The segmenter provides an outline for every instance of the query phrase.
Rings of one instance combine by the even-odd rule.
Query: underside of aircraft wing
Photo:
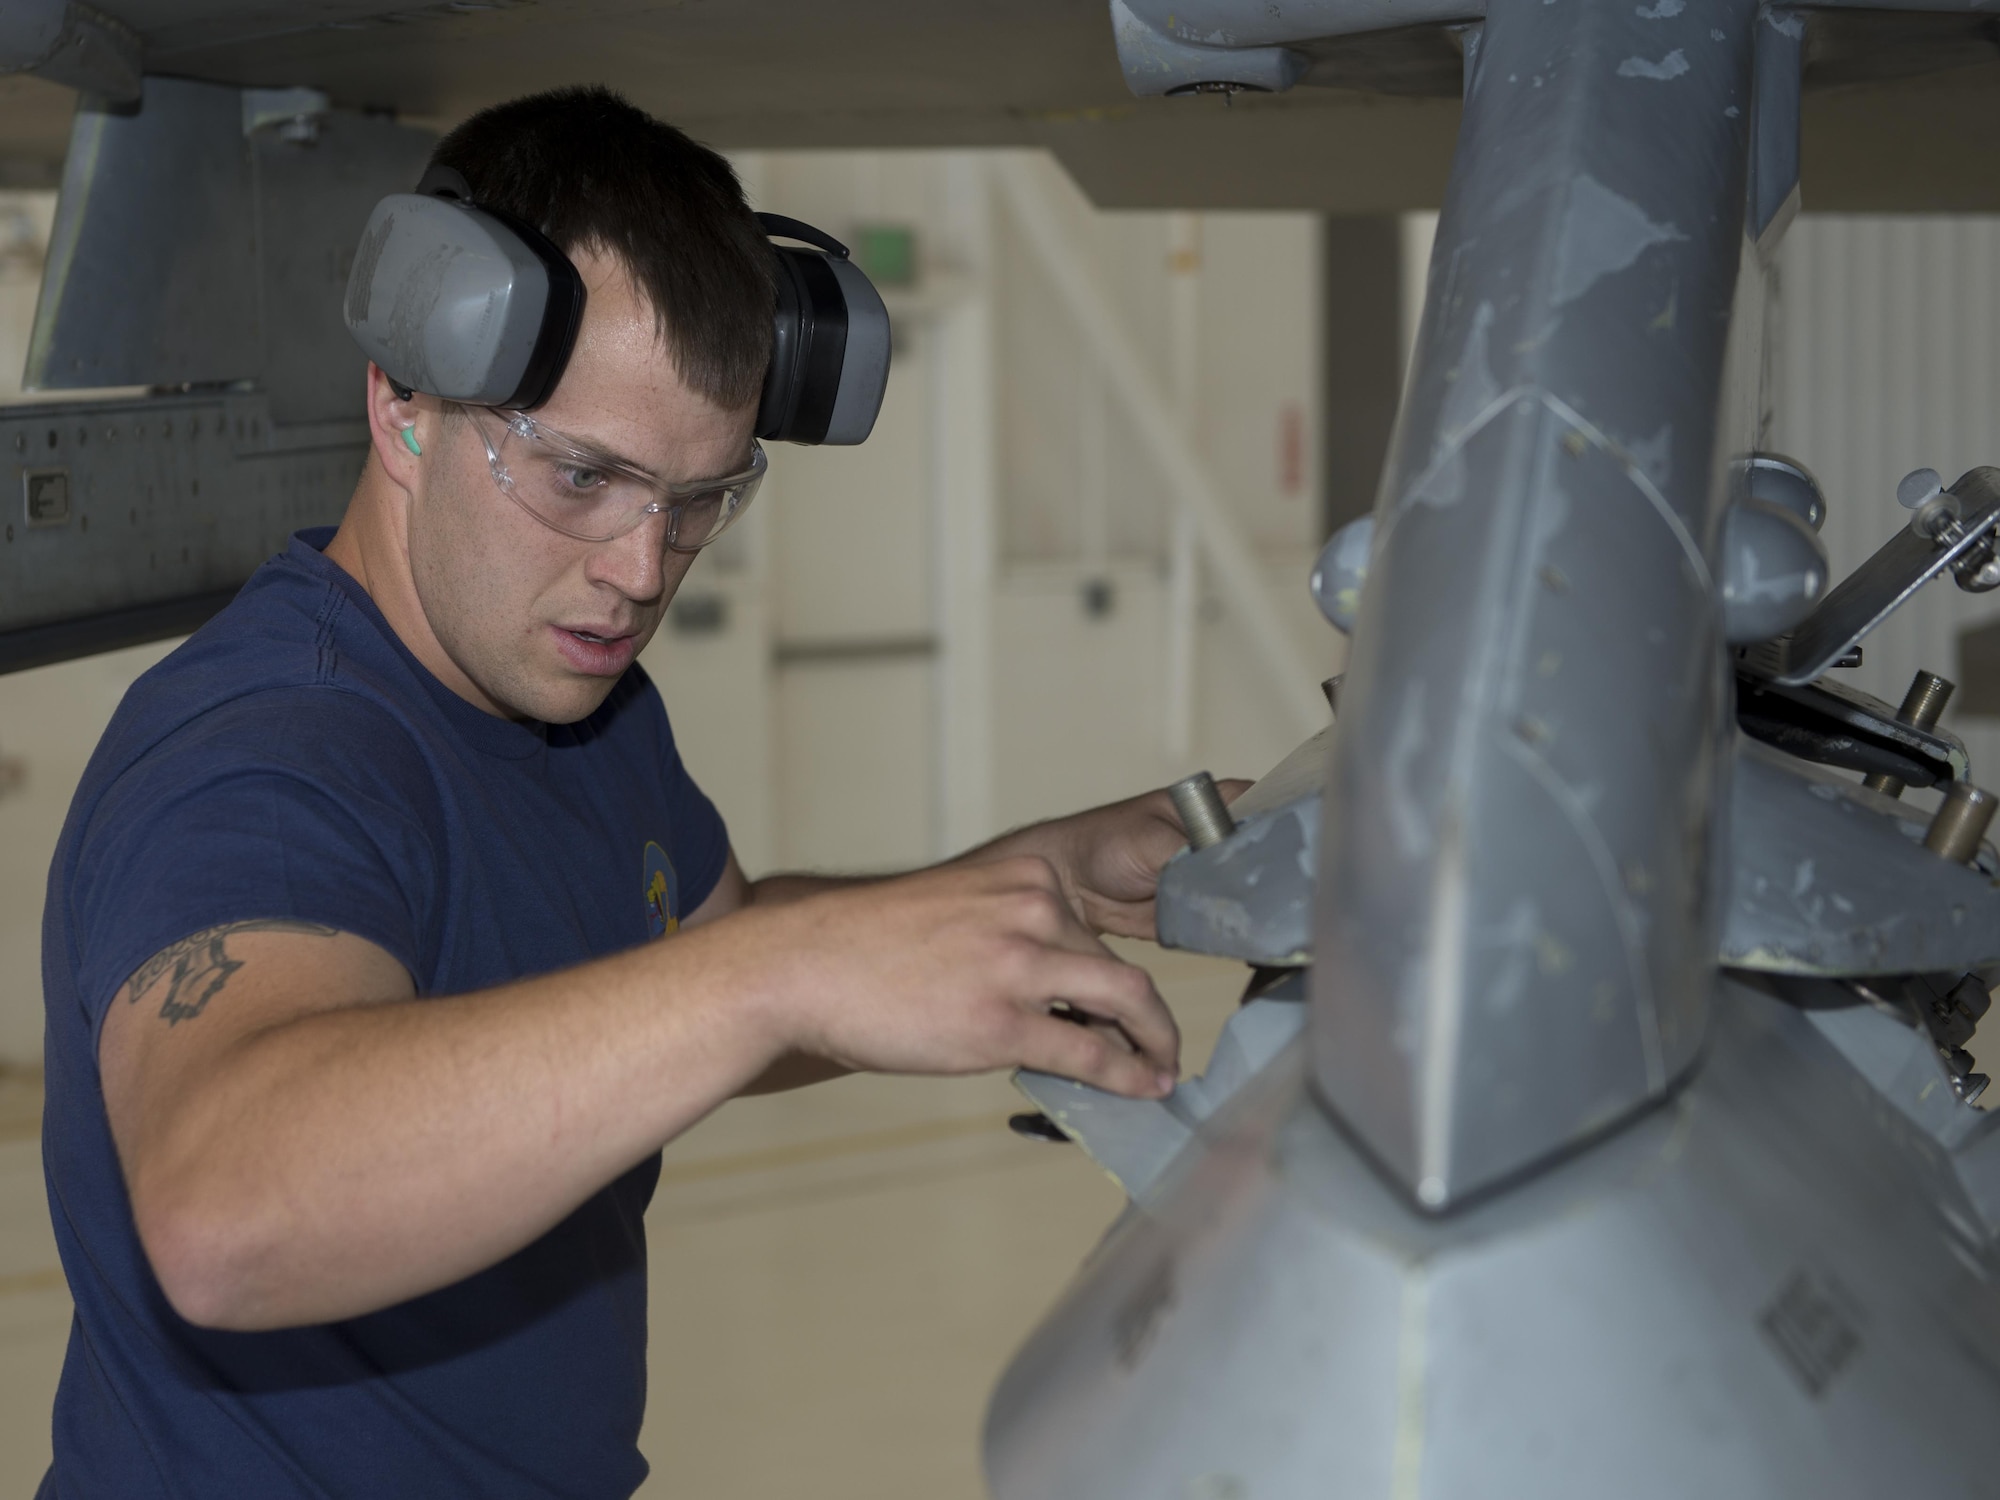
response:
[[[1328,36],[1301,49],[1307,88],[1200,98],[1133,98],[1100,0],[1027,0],[987,7],[912,0],[742,0],[727,5],[596,0],[461,0],[415,5],[352,0],[280,5],[261,0],[111,0],[95,7],[62,0],[17,0],[0,20],[0,68],[35,68],[42,76],[0,77],[0,182],[54,184],[68,136],[64,59],[40,60],[68,28],[71,83],[80,57],[100,67],[257,87],[311,86],[340,106],[385,110],[422,123],[448,123],[497,100],[565,83],[603,82],[722,148],[1013,146],[1051,149],[1095,201],[1109,207],[1305,208],[1368,214],[1439,206],[1458,129],[1460,65],[1451,22],[1477,20],[1481,3],[1408,8],[1369,31]],[[2000,208],[2000,177],[1985,169],[1996,127],[1983,101],[2000,78],[2000,51],[1988,17],[1887,13],[1816,15],[1807,59],[1803,135],[1805,203],[1818,210],[1974,211]]]

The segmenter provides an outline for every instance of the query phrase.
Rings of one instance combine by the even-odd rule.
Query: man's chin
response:
[[[486,687],[487,694],[507,718],[517,721],[568,724],[583,720],[598,709],[606,699],[619,678],[590,676],[553,671],[523,681],[519,679]]]
[[[533,715],[550,724],[571,724],[587,718],[602,705],[619,679],[593,677],[549,685],[538,697],[544,698],[543,711]]]

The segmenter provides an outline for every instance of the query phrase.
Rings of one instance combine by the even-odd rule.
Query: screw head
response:
[[[1940,475],[1934,469],[1920,468],[1907,473],[1898,483],[1896,493],[1898,503],[1907,509],[1917,510],[1940,494],[1943,488]]]

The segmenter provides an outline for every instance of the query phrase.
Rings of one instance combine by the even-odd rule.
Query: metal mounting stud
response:
[[[1223,841],[1235,831],[1235,823],[1210,773],[1200,771],[1172,785],[1168,790],[1192,849],[1205,849]]]
[[[1924,843],[1931,851],[1957,863],[1969,863],[1975,856],[2000,801],[1994,794],[1963,780],[1951,783],[1926,833]]]
[[[1919,671],[1915,675],[1897,714],[1898,721],[1928,731],[1935,726],[1955,689],[1955,683],[1927,671]],[[1862,781],[1865,787],[1893,798],[1900,796],[1906,785],[1902,779],[1885,773],[1871,773]]]

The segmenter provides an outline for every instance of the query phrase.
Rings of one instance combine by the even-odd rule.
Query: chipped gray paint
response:
[[[1730,506],[1725,514],[1718,549],[1726,639],[1739,645],[1768,641],[1795,628],[1809,616],[1826,593],[1830,569],[1824,545],[1808,523],[1795,512],[1770,502],[1745,498]]]
[[[1344,633],[1350,632],[1358,615],[1359,598],[1374,537],[1374,517],[1370,515],[1357,518],[1338,529],[1321,550],[1309,579],[1309,589],[1325,620]]]
[[[1621,446],[1633,465],[1644,474],[1656,493],[1672,487],[1672,426],[1668,424],[1660,427],[1650,438],[1626,440]]]
[[[1235,835],[1204,850],[1183,850],[1162,871],[1156,898],[1158,937],[1163,946],[1233,957],[1258,965],[1295,965],[1309,959],[1312,933],[1312,893],[1321,815],[1320,792],[1315,788],[1293,802],[1240,819]]]
[[[1017,1070],[1014,1085],[1112,1178],[1137,1204],[1150,1200],[1201,1125],[1275,1060],[1302,1031],[1306,1011],[1302,981],[1294,979],[1237,1009],[1224,1024],[1202,1074],[1183,1080],[1165,1100],[1129,1099],[1032,1069]]]
[[[1242,46],[1253,38],[1227,27],[1190,25],[1173,16],[1148,17],[1139,13],[1149,8],[1122,0],[1110,0],[1113,37],[1123,73],[1132,92],[1141,96],[1157,96],[1196,84],[1231,84],[1260,91],[1277,92],[1289,89],[1302,77],[1309,61],[1305,55],[1285,46]]]
[[[1427,469],[1398,501],[1397,509],[1410,504],[1449,506],[1456,505],[1465,493],[1464,445],[1513,402],[1518,392],[1502,391],[1492,372],[1487,335],[1495,314],[1492,305],[1484,302],[1474,311],[1457,359],[1445,372],[1446,393],[1433,454]],[[1393,524],[1397,513],[1392,509],[1388,521]]]
[[[1745,738],[1738,742],[1731,800],[1730,845],[1735,854],[1718,951],[1723,965],[1769,972],[1822,976],[1858,976],[1975,969],[2000,962],[2000,885],[1986,871],[1941,859],[1922,845],[1925,826],[1902,803],[1877,795],[1839,775]]]
[[[1244,5],[1233,0],[1122,0],[1133,18],[1161,33],[1214,45],[1227,36],[1231,45],[1247,49],[1415,25],[1476,21],[1486,10],[1482,0],[1290,0]]]
[[[1620,77],[1665,81],[1670,81],[1689,73],[1691,66],[1683,50],[1675,48],[1657,61],[1639,56],[1628,57],[1619,64],[1617,72]]]
[[[1650,247],[1686,238],[1673,224],[1653,222],[1635,202],[1609,189],[1587,173],[1579,175],[1571,185],[1560,234],[1552,301],[1560,308],[1587,294],[1603,277],[1631,268]]]

